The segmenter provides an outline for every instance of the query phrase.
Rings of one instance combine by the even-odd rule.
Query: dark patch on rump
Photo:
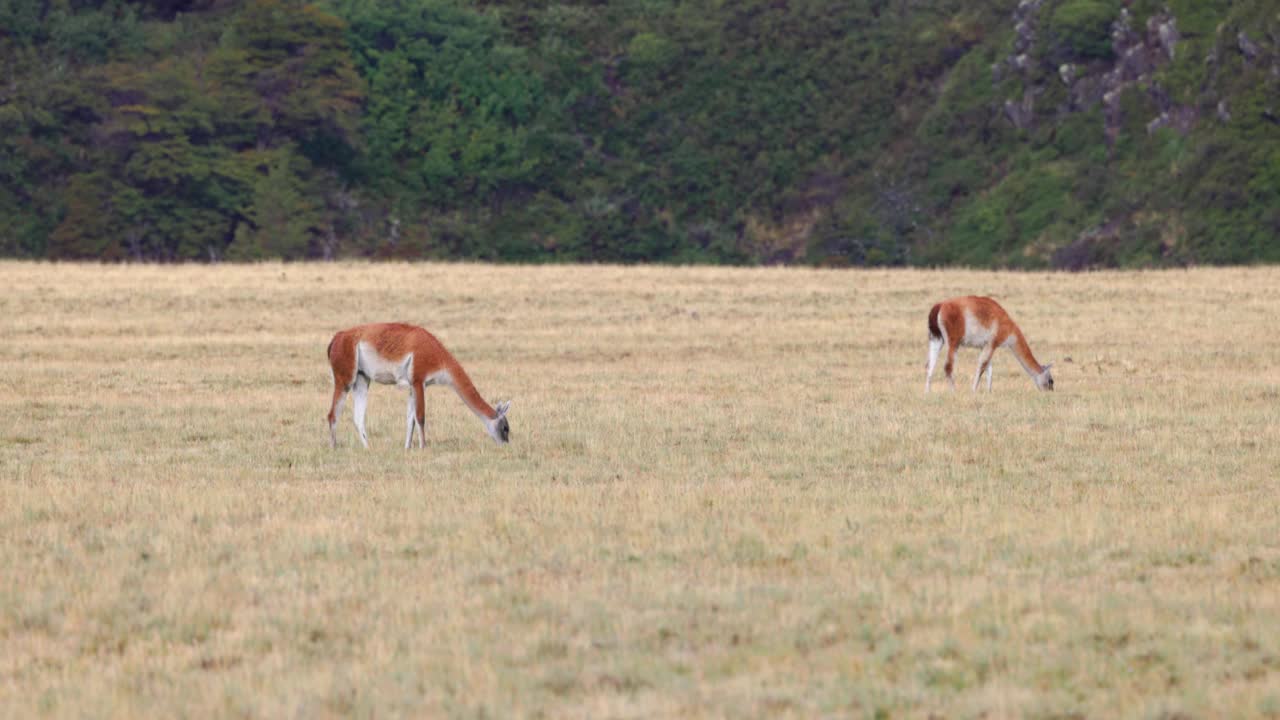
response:
[[[940,338],[942,337],[938,321],[938,316],[941,308],[941,304],[935,304],[930,311],[928,318],[928,324],[930,337],[935,338]]]

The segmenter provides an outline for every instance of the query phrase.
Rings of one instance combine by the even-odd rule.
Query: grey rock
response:
[[[1034,106],[1033,95],[1032,91],[1026,91],[1022,101],[1006,100],[1004,104],[1004,111],[1009,120],[1016,128],[1025,130],[1032,127],[1034,119]]]
[[[1176,26],[1176,19],[1170,18],[1168,21],[1160,24],[1158,30],[1158,35],[1161,47],[1164,49],[1170,61],[1174,60],[1176,46],[1180,38]]]
[[[1245,31],[1241,30],[1237,36],[1238,47],[1247,60],[1251,62],[1256,60],[1261,54],[1261,50],[1258,45],[1249,39]]]

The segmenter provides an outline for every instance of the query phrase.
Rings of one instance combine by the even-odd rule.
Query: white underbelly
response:
[[[391,360],[383,357],[368,343],[362,342],[357,345],[357,371],[367,376],[374,382],[382,384],[399,385],[410,385],[412,378],[413,357],[411,352],[398,360]]]

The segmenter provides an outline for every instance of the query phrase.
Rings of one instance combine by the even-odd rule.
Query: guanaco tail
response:
[[[510,438],[509,424],[506,416],[510,402],[499,402],[496,408],[489,405],[481,396],[462,367],[435,337],[423,328],[400,323],[380,323],[362,325],[340,331],[332,338],[327,352],[334,381],[333,401],[327,418],[333,447],[337,445],[337,421],[348,393],[354,393],[353,420],[361,442],[367,450],[369,446],[365,424],[368,390],[372,381],[408,389],[405,448],[410,449],[417,428],[420,447],[425,447],[424,392],[426,386],[438,384],[451,386],[466,405],[482,420],[489,435],[500,444],[508,443]]]
[[[981,348],[972,388],[976,393],[982,374],[986,374],[988,393],[992,386],[992,355],[998,347],[1008,347],[1040,390],[1053,391],[1054,383],[1050,370],[1052,363],[1042,366],[1035,359],[1022,332],[1002,307],[993,298],[968,296],[946,300],[933,306],[928,315],[929,343],[925,392],[929,392],[932,377],[940,351],[946,344],[947,356],[944,368],[946,377],[954,391],[955,383],[952,374],[956,349],[961,346]]]

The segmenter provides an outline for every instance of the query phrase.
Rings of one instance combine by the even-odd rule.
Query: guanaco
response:
[[[337,421],[348,393],[354,393],[353,420],[361,442],[367,450],[369,446],[365,423],[368,391],[371,381],[408,389],[405,448],[409,449],[418,429],[419,447],[425,447],[424,391],[426,386],[437,384],[451,386],[464,403],[482,420],[489,435],[500,445],[510,441],[509,423],[506,416],[511,402],[499,402],[495,409],[483,399],[462,367],[434,336],[423,328],[401,323],[376,323],[357,326],[335,333],[327,351],[334,381],[333,400],[327,418],[333,448],[337,445]]]
[[[967,296],[945,300],[933,306],[928,315],[929,343],[925,392],[929,392],[932,377],[940,351],[945,343],[947,347],[947,359],[944,367],[946,378],[954,391],[953,364],[957,348],[961,346],[981,348],[972,388],[976,393],[982,374],[986,374],[988,393],[992,387],[992,355],[998,347],[1008,347],[1040,390],[1053,391],[1054,382],[1050,369],[1052,363],[1042,366],[1037,362],[1022,332],[1005,310],[994,300],[988,297]]]

